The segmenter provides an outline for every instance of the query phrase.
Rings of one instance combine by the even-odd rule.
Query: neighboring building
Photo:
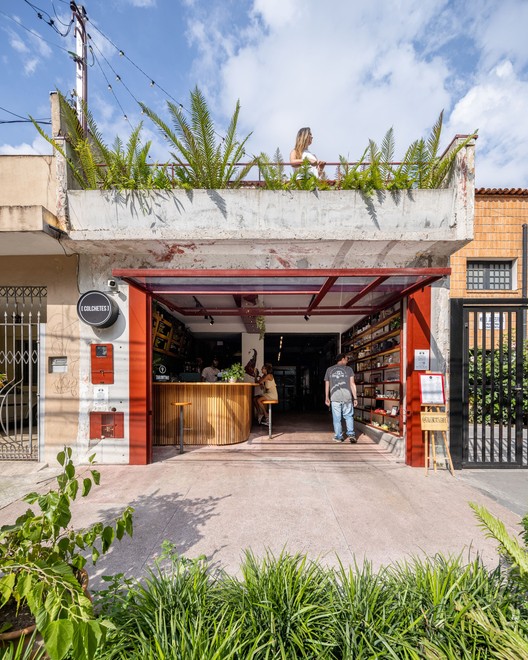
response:
[[[461,465],[469,467],[528,467],[528,357],[526,319],[528,300],[528,189],[476,189],[475,194],[474,240],[451,256],[451,380],[451,449]]]
[[[522,297],[523,259],[523,225],[528,225],[528,189],[490,189],[480,188],[475,191],[474,239],[451,256],[451,275],[450,294],[452,298],[485,298]]]
[[[446,373],[449,360],[448,295],[449,258],[473,239],[474,185],[474,145],[470,143],[458,155],[449,188],[377,194],[367,198],[357,191],[179,190],[148,193],[76,190],[61,157],[0,157],[0,180],[11,182],[0,189],[0,301],[7,314],[0,322],[0,371],[7,370],[12,394],[0,388],[0,418],[8,428],[0,428],[0,458],[29,457],[50,461],[63,443],[71,444],[79,462],[96,452],[98,462],[149,463],[158,422],[152,419],[152,365],[187,372],[186,356],[177,354],[192,336],[219,348],[227,337],[237,337],[239,360],[243,363],[276,337],[291,338],[312,361],[294,373],[284,369],[284,392],[301,392],[321,405],[322,375],[336,351],[358,334],[358,323],[377,325],[392,336],[381,345],[373,337],[368,346],[388,355],[370,368],[373,384],[387,380],[395,412],[390,426],[376,423],[374,404],[364,405],[364,430],[396,447],[409,465],[423,465],[423,440],[420,425],[419,372],[428,368]],[[84,309],[97,315],[108,304],[111,321],[79,320],[77,306],[81,295],[89,291],[103,292],[103,304],[92,301]],[[62,135],[56,99],[52,107],[53,135]],[[258,345],[257,316],[265,316],[266,339]],[[385,380],[375,370],[397,369],[399,374]],[[386,309],[396,310],[400,326],[386,316]],[[317,338],[316,349],[310,353],[310,337]],[[387,356],[398,350],[398,361]]]

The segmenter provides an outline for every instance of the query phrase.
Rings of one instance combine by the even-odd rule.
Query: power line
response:
[[[167,91],[160,85],[140,67],[132,60],[128,57],[124,51],[120,48],[108,37],[98,28],[95,24],[91,23],[95,29],[99,32],[100,35],[112,45],[119,55],[123,57],[131,63],[149,82],[152,87],[156,86],[168,97],[171,99],[183,109],[189,112],[183,105],[183,104],[176,99]]]
[[[107,88],[112,94],[123,115],[123,116],[133,130],[133,128],[131,124],[126,113],[123,108],[117,96],[100,63],[97,57],[90,46],[90,50],[94,59],[98,66],[107,84]],[[100,53],[105,60],[106,62],[106,58]],[[97,48],[96,44],[93,45]]]
[[[27,123],[33,123],[33,121],[29,119],[25,120],[0,120],[0,125],[8,124]],[[51,125],[52,121],[42,120],[35,120],[35,123],[45,125]]]
[[[0,10],[0,14],[1,14],[13,22],[19,27],[25,30],[35,37],[65,52],[69,55],[72,56],[72,52],[63,47],[57,44],[46,39],[32,29],[27,28],[24,24],[18,21],[10,16],[4,12]]]
[[[1,110],[19,119],[15,120],[0,120],[0,124],[21,123],[27,122],[32,123],[30,119],[9,110],[1,106],[0,105],[0,110]],[[34,120],[40,124],[51,124],[51,121],[41,119],[43,120]]]
[[[151,87],[156,87],[172,100],[183,110],[189,115],[191,115],[191,113],[181,102],[176,99],[166,90],[160,85],[129,57],[126,54],[124,50],[120,48],[99,28],[87,17],[91,24],[104,39],[117,51],[120,56],[125,58],[133,66],[149,81]],[[225,141],[225,137],[220,134],[216,131],[213,132],[223,141]],[[139,102],[131,92],[127,89],[132,97],[139,105]],[[117,79],[122,82],[121,76],[120,78],[116,72]],[[93,41],[92,37],[88,33],[88,37]]]
[[[69,24],[66,25],[59,20],[61,23],[67,27],[67,31],[63,33],[59,30],[55,24],[55,21],[47,11],[42,9],[34,4],[28,0],[23,1],[34,10],[38,18],[42,20],[61,36],[64,37],[68,35],[71,29],[73,22],[73,18],[71,19]],[[47,21],[45,17],[45,16],[47,16]]]

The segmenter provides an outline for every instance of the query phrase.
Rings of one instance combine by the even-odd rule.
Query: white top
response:
[[[210,366],[205,368],[202,372],[202,376],[206,382],[216,382],[217,380],[217,376],[220,370],[219,369],[215,367]]]
[[[317,161],[317,157],[312,153],[308,150],[304,150],[302,154],[302,158],[303,162],[306,158],[310,163],[316,163]],[[317,177],[319,176],[319,172],[316,166],[312,165],[313,166],[310,166],[309,170],[311,174]]]

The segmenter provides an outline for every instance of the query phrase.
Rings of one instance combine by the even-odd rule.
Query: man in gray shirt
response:
[[[348,360],[344,353],[339,353],[336,358],[336,364],[327,369],[324,377],[325,383],[325,401],[326,405],[331,407],[335,435],[333,439],[337,442],[344,442],[342,423],[343,418],[345,420],[347,437],[352,444],[357,442],[354,430],[354,405],[357,405],[357,392],[352,368],[347,366]]]

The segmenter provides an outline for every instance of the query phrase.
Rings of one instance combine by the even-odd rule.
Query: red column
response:
[[[430,322],[431,314],[431,291],[430,286],[408,297],[407,326],[406,405],[407,420],[406,427],[406,464],[415,467],[424,467],[425,462],[424,447],[420,421],[420,393],[419,372],[414,372],[414,351],[418,349],[430,350],[431,342]]]
[[[150,421],[151,397],[150,377],[151,373],[150,336],[151,325],[150,318],[150,299],[144,292],[129,286],[129,401],[130,419],[129,423],[130,443],[130,451],[129,464],[134,465],[145,465],[151,462],[152,454]]]

